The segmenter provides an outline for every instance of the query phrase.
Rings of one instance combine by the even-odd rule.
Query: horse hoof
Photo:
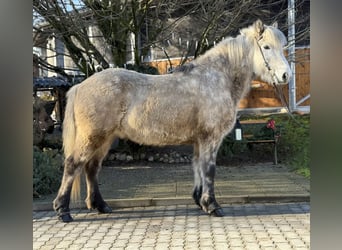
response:
[[[223,209],[221,208],[217,208],[211,212],[210,215],[214,216],[215,217],[223,217],[224,215]]]
[[[112,213],[112,210],[109,206],[105,206],[101,208],[97,208],[98,212],[101,213]]]
[[[73,219],[69,213],[64,213],[66,214],[58,215],[58,220],[64,222],[64,223],[68,223],[73,221]]]

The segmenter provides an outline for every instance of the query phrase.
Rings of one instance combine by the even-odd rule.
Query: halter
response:
[[[275,73],[270,66],[267,60],[266,59],[264,54],[259,43],[259,42],[263,37],[261,34],[259,38],[255,38],[260,52],[264,61],[265,66],[271,74],[274,81],[272,84],[275,86],[278,82],[278,81],[277,77]]]
[[[267,60],[266,59],[259,42],[263,37],[264,36],[260,35],[259,38],[255,38],[260,52],[264,61],[265,66],[271,74],[274,81],[272,83],[276,91],[276,93],[279,97],[283,106],[286,108],[287,112],[287,113],[296,123],[301,125],[295,118],[291,112],[289,106],[288,102],[286,101],[285,96],[282,90],[279,88],[278,87],[277,82],[278,84],[278,79],[274,71],[270,66]]]

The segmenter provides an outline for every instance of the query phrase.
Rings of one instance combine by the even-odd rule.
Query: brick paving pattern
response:
[[[310,249],[310,204],[306,202],[298,202],[296,203],[259,203],[222,205],[226,217],[212,217],[205,214],[193,205],[175,205],[148,207],[140,207],[116,209],[112,214],[98,214],[92,211],[84,210],[73,210],[74,222],[67,224],[57,221],[54,211],[41,211],[33,212],[33,250],[64,249],[131,249],[136,250],[141,249],[145,250],[154,249],[162,250],[195,249],[226,249],[243,250],[263,249],[267,250],[280,249],[296,249],[301,250]]]

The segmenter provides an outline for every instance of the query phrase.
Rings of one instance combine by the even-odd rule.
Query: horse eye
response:
[[[263,48],[266,50],[267,50],[271,48],[267,45],[266,44]]]

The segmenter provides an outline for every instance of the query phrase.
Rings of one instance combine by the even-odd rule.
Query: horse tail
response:
[[[71,192],[71,201],[74,203],[78,201],[80,201],[81,197],[80,192],[80,186],[81,180],[80,175],[81,177],[80,173],[77,173],[74,179]]]
[[[77,89],[78,86],[73,86],[67,93],[67,101],[66,105],[64,118],[63,123],[63,148],[66,162],[70,157],[73,157],[76,137],[76,127],[75,122],[74,105]],[[76,201],[80,200],[80,171],[76,171],[76,175],[73,182],[71,194],[71,201]]]
[[[64,154],[66,159],[71,156],[72,156],[74,149],[76,134],[76,130],[74,112],[74,103],[76,94],[76,90],[77,86],[73,86],[67,93],[67,100],[64,117],[63,124],[63,144]]]

